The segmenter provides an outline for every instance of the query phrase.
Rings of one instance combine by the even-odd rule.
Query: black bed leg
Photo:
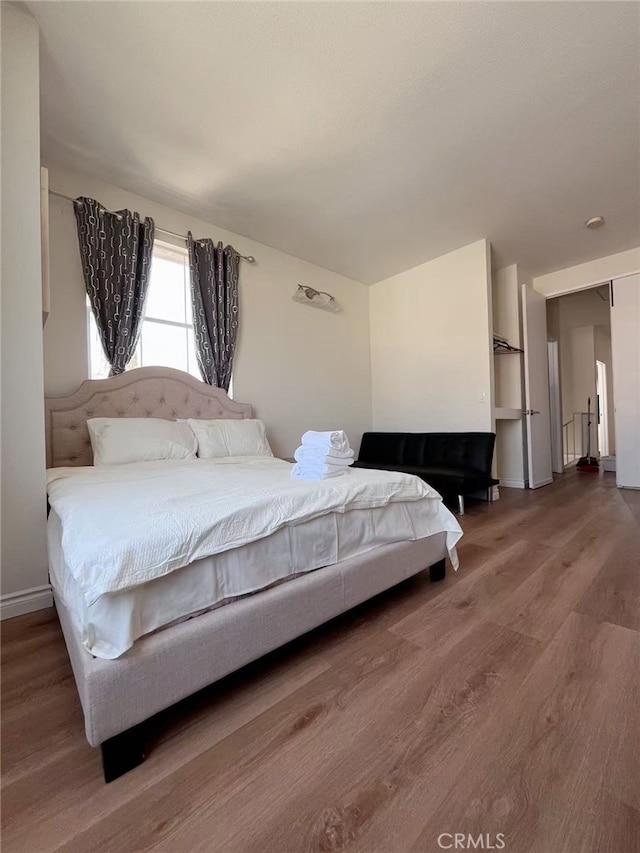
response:
[[[432,582],[436,582],[441,581],[445,579],[446,571],[446,562],[444,558],[438,562],[430,566],[429,570],[430,580]]]
[[[102,759],[105,782],[108,783],[120,777],[143,762],[145,757],[144,733],[141,726],[136,726],[109,739],[101,744]]]

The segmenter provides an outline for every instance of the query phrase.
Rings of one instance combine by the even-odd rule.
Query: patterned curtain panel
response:
[[[111,366],[110,376],[123,373],[134,353],[140,332],[150,274],[154,234],[154,222],[150,217],[141,222],[140,215],[127,210],[108,212],[94,199],[80,197],[74,203],[81,258],[86,288],[106,358]]]
[[[215,245],[211,239],[194,240],[190,231],[188,238],[194,330],[198,364],[203,379],[210,384],[228,391],[230,383],[238,328],[239,307],[238,286],[240,255],[230,246],[223,248],[222,242]]]

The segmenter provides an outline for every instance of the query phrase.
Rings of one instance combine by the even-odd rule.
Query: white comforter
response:
[[[95,468],[58,468],[47,471],[49,501],[62,522],[62,545],[67,566],[84,593],[87,604],[93,604],[101,595],[133,588],[201,559],[264,538],[286,525],[306,521],[328,513],[380,507],[398,501],[441,500],[440,495],[420,479],[407,474],[350,468],[342,477],[312,482],[295,481],[290,478],[291,464],[273,458],[244,457],[238,458],[151,462]],[[454,529],[448,533],[451,549],[460,535]]]

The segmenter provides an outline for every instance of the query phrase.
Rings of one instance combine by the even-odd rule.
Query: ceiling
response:
[[[496,266],[519,262],[532,276],[629,248],[640,243],[640,4],[621,2],[339,2],[109,2],[27,2],[41,26],[42,137],[44,161],[72,167],[368,284],[484,237],[491,239]],[[600,213],[607,223],[599,232],[585,229],[583,220]]]

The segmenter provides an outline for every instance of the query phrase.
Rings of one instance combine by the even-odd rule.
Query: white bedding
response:
[[[417,477],[401,473],[350,468],[343,476],[318,482],[293,481],[290,477],[291,464],[274,458],[230,457],[222,459],[173,460],[117,465],[106,468],[58,468],[47,471],[49,500],[62,525],[62,548],[66,566],[90,607],[102,596],[128,590],[161,578],[195,561],[261,540],[289,525],[310,521],[323,515],[384,507],[391,503],[419,501],[439,506],[448,517],[447,544],[451,552],[462,532],[453,517],[442,505],[439,494]]]
[[[64,603],[85,648],[96,657],[110,659],[118,657],[128,650],[138,638],[178,621],[280,582],[290,580],[303,573],[329,566],[390,543],[425,538],[446,530],[456,540],[461,534],[457,521],[440,501],[426,499],[410,502],[394,502],[385,507],[322,515],[312,520],[284,527],[266,538],[204,559],[136,588],[102,596],[92,605],[87,604],[82,591],[65,564],[61,542],[61,523],[54,510],[50,514],[48,532],[51,582],[57,595]],[[457,565],[455,550],[452,545],[451,556]]]

